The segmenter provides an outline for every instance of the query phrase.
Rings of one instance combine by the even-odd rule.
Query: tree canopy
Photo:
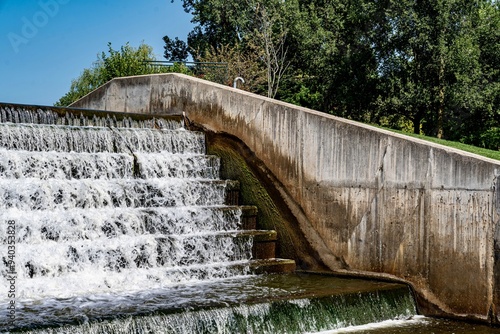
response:
[[[500,60],[500,3],[496,0],[329,0],[247,0],[238,2],[226,0],[182,0],[185,11],[191,14],[195,26],[189,35],[185,44],[177,43],[197,61],[228,61],[232,76],[242,75],[246,81],[244,88],[262,94],[348,118],[495,149],[500,148]],[[165,41],[172,41],[167,35]]]
[[[128,43],[120,48],[120,50],[114,50],[110,42],[108,45],[108,51],[98,55],[96,62],[89,68],[84,69],[81,75],[72,81],[70,89],[60,100],[55,103],[56,106],[67,106],[115,77],[119,77],[164,72],[165,68],[148,65],[148,61],[155,61],[152,47],[143,43],[136,48],[132,47]]]

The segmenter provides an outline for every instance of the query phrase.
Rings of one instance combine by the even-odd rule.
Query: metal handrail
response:
[[[169,64],[173,65],[179,63],[186,65],[204,65],[209,64],[216,65],[222,67],[227,67],[229,63],[225,62],[206,62],[186,61],[172,61],[152,60],[145,60],[141,61],[144,63],[161,64]]]
[[[144,60],[141,62],[147,66],[160,67],[172,67],[177,64],[181,64],[185,66],[196,75],[200,77],[203,77],[209,80],[223,84],[227,84],[228,78],[228,62],[208,62],[186,61],[172,61],[150,60]],[[211,72],[205,69],[212,70]]]

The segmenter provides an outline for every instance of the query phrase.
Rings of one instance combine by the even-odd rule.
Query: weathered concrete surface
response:
[[[275,186],[299,222],[301,230],[328,268],[339,272],[360,273],[377,273],[382,277],[397,277],[410,282],[417,291],[422,311],[428,314],[447,313],[498,322],[499,317],[500,251],[498,222],[500,206],[499,187],[500,162],[466,153],[324,114],[208,82],[177,74],[117,78],[76,103],[73,107],[133,112],[160,113],[183,110],[190,120],[212,131],[231,134],[242,140],[267,167],[277,180]]]

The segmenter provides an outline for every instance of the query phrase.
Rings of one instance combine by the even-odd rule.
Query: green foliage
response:
[[[188,75],[192,75],[192,74],[191,70],[183,63],[181,62],[177,62],[167,68],[165,68],[160,72],[163,73],[179,73]]]
[[[357,1],[339,0],[249,0],[241,1],[215,0],[183,0],[185,11],[193,15],[194,30],[189,34],[187,44],[194,58],[200,60],[214,59],[230,63],[229,67],[240,71],[232,71],[231,75],[242,75],[246,81],[245,88],[257,93],[265,93],[263,82],[267,82],[267,94],[286,101],[352,119],[367,122],[489,148],[498,149],[497,133],[500,126],[500,28],[500,3],[495,0],[361,0]],[[259,75],[250,75],[246,67]]]
[[[98,57],[97,61],[89,69],[84,69],[81,75],[76,79],[72,81],[70,89],[59,101],[54,104],[57,106],[67,106],[112,79],[118,77],[168,72],[172,71],[181,72],[188,72],[187,68],[180,66],[170,68],[159,66],[150,66],[146,62],[155,60],[153,53],[152,47],[142,43],[138,48],[131,47],[128,43],[117,50],[113,49],[111,43],[108,43],[108,52],[102,52]]]
[[[103,82],[101,72],[99,67],[93,67],[89,69],[84,69],[82,73],[79,78],[72,81],[71,86],[69,92],[64,95],[60,100],[55,103],[55,106],[67,106],[82,97],[94,90],[96,88],[100,86]]]
[[[293,93],[288,96],[284,95],[279,97],[284,101],[297,105],[312,108],[314,109],[315,107],[320,105],[322,100],[322,95],[318,92],[312,92],[308,87],[301,83],[298,91],[294,90],[289,91]],[[284,93],[287,93],[286,89]]]
[[[102,52],[97,63],[101,69],[101,73],[103,80],[108,81],[114,78],[119,77],[143,74],[148,74],[156,72],[145,65],[144,61],[155,61],[152,48],[148,45],[142,44],[137,48],[131,47],[128,43],[120,48],[120,50],[114,50],[111,45],[111,43],[108,43],[108,54]]]
[[[216,0],[183,0],[183,6],[185,11],[193,15],[191,22],[198,25],[188,34],[188,44],[193,57],[200,56],[204,56],[204,52],[212,49],[217,50],[224,45],[234,45],[241,42],[244,35],[248,33],[249,25],[249,19],[253,10],[246,1]]]
[[[500,150],[500,128],[498,127],[493,127],[480,134],[480,138],[481,142],[479,146],[484,147],[491,149]]]
[[[239,76],[245,78],[245,83],[238,86],[241,89],[249,90],[258,93],[263,93],[265,90],[264,86],[265,82],[265,72],[260,63],[257,54],[245,52],[243,48],[238,44],[232,46],[226,45],[219,46],[218,49],[211,48],[197,57],[199,61],[210,63],[227,63],[227,68],[212,66],[208,66],[204,71],[203,79],[218,82],[222,82],[228,85],[232,85],[232,80]]]
[[[498,78],[491,80],[484,80],[492,75],[493,57],[484,58],[484,51],[495,49],[494,45],[499,45],[490,37],[498,37],[498,6],[488,0],[471,2],[463,0],[418,1],[408,0],[396,0],[387,2],[387,13],[380,38],[375,45],[380,71],[378,113],[387,116],[399,114],[412,121],[414,132],[435,136],[476,145],[490,146],[482,139],[480,134],[496,124],[494,114],[499,112],[498,93],[494,88],[498,83]],[[500,54],[498,48],[493,52],[497,59]]]
[[[183,41],[178,39],[179,38],[172,39],[167,36],[163,36],[163,40],[165,43],[164,50],[164,56],[167,60],[172,61],[176,61],[180,62],[182,61],[186,61],[188,57],[188,48],[187,43]]]

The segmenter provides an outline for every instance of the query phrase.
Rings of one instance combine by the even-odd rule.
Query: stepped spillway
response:
[[[59,122],[57,115],[46,116],[40,124],[20,122],[34,117],[25,113],[2,110],[2,118],[20,123],[0,122],[0,252],[3,256],[1,291],[8,291],[8,273],[16,273],[15,295],[17,318],[16,327],[28,327],[41,325],[20,311],[41,302],[56,304],[66,298],[101,298],[161,289],[172,285],[244,277],[250,274],[249,264],[252,259],[252,237],[235,237],[242,226],[242,207],[227,204],[228,193],[238,190],[237,182],[219,179],[219,158],[205,155],[204,134],[184,130],[181,122],[129,122],[118,127],[100,126],[110,119],[86,121],[78,117],[65,117]],[[10,302],[2,295],[2,303]]]
[[[404,318],[416,313],[409,288],[395,284],[364,283],[363,287],[348,287],[347,280],[313,275],[257,275],[263,268],[282,263],[294,268],[293,261],[270,258],[256,258],[256,242],[276,240],[276,232],[256,230],[254,223],[256,208],[237,204],[238,181],[219,179],[220,159],[206,154],[204,133],[184,130],[181,117],[166,119],[82,111],[71,114],[45,109],[0,106],[0,257],[3,263],[0,267],[0,320],[0,332],[9,330],[38,333],[136,333],[140,332],[211,333],[229,333],[246,332],[262,333],[318,331],[385,319]],[[351,315],[354,310],[361,314],[354,319]]]

